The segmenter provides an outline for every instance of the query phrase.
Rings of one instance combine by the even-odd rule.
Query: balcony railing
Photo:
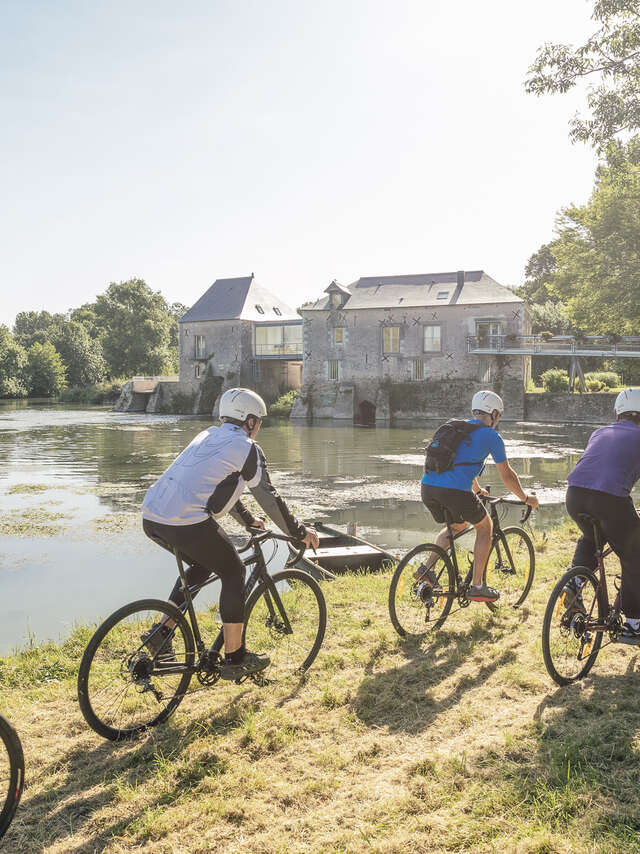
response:
[[[627,336],[613,342],[609,336],[586,336],[578,339],[572,336],[555,336],[550,338],[539,335],[522,335],[504,335],[472,336],[467,337],[468,352],[478,354],[520,353],[524,355],[567,355],[622,356],[640,357],[640,336]]]
[[[289,342],[277,344],[256,344],[256,356],[271,356],[302,355],[302,341],[298,342]]]

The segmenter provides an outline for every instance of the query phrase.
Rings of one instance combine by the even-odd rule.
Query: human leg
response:
[[[485,514],[484,518],[479,522],[473,525],[476,530],[476,537],[474,550],[473,578],[472,582],[475,587],[479,587],[482,585],[483,577],[490,551],[492,542],[493,527],[491,518]]]

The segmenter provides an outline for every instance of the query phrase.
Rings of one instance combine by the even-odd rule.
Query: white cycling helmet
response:
[[[495,409],[501,414],[504,412],[504,404],[502,398],[497,394],[489,390],[482,390],[473,395],[471,407],[472,412],[476,411],[480,411],[491,415]]]
[[[220,418],[226,417],[243,422],[250,416],[261,418],[267,416],[267,408],[263,399],[255,392],[249,389],[241,388],[228,389],[222,396],[219,405],[219,414]]]
[[[618,394],[614,406],[614,410],[617,415],[630,412],[640,412],[640,388],[627,388]]]

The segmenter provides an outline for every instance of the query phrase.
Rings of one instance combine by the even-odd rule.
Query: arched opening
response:
[[[357,424],[365,426],[374,426],[376,418],[376,405],[367,400],[362,400],[358,406],[356,420]]]

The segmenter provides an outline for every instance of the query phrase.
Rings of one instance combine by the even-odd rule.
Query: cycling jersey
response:
[[[491,455],[496,463],[504,462],[507,458],[503,439],[495,429],[483,425],[471,433],[468,440],[463,440],[458,447],[453,468],[440,474],[430,471],[424,474],[421,483],[426,485],[458,490],[471,491],[474,479],[480,474],[487,456]],[[476,419],[469,419],[469,423],[483,423]],[[463,466],[458,463],[469,463]]]
[[[298,538],[304,536],[306,529],[292,514],[271,483],[262,449],[238,426],[227,422],[218,427],[212,427],[198,434],[146,493],[142,507],[142,518],[165,525],[180,526],[197,524],[211,518],[220,519],[229,513],[247,525],[254,519],[238,499],[247,486],[262,508],[282,531]]]
[[[621,420],[595,430],[591,435],[585,451],[567,479],[569,485],[603,492],[620,497],[628,496],[637,480],[640,479],[640,427],[629,420]]]

